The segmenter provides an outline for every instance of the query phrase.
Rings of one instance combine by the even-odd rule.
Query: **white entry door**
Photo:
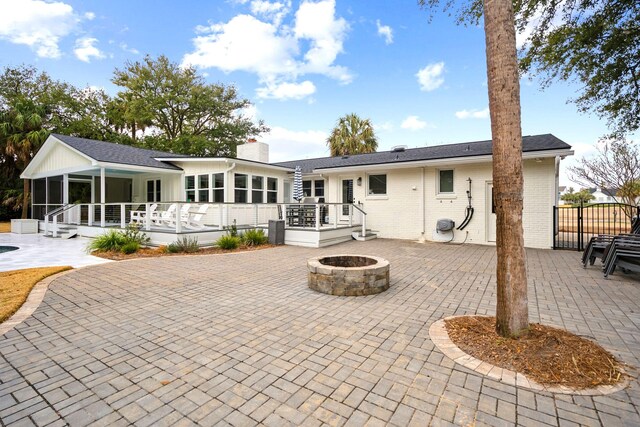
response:
[[[343,203],[342,210],[342,215],[343,219],[348,218],[349,214],[349,206],[343,204],[351,204],[354,202],[353,191],[353,185],[354,181],[353,178],[342,178],[341,181],[341,203]]]
[[[486,201],[487,223],[486,227],[487,233],[487,242],[496,242],[496,216],[495,205],[493,195],[493,187],[492,182],[488,182],[486,188]]]

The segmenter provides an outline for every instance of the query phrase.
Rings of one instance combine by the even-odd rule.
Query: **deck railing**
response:
[[[180,202],[140,203],[106,203],[68,204],[45,214],[45,231],[57,232],[58,224],[69,224],[93,226],[126,228],[127,224],[134,222],[139,224],[146,231],[166,231],[180,233],[187,231],[209,231],[226,229],[234,225],[238,228],[247,228],[266,227],[270,220],[285,220],[285,228],[294,229],[320,230],[348,226],[362,226],[362,235],[366,234],[366,213],[359,205],[343,203],[265,203],[259,204],[237,203],[192,203]]]

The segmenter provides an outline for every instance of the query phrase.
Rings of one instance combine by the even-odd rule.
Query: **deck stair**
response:
[[[53,237],[57,238],[66,239],[72,238],[78,235],[78,231],[76,226],[64,224],[57,225],[57,232],[55,237],[52,229],[47,232],[43,235],[46,237]]]
[[[352,238],[358,241],[366,241],[370,240],[375,239],[377,238],[377,234],[373,233],[371,229],[367,229],[365,235],[363,236],[361,231],[357,231],[352,233]]]

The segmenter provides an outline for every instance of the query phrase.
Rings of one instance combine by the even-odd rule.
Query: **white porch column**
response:
[[[95,178],[93,175],[91,178],[91,204],[89,205],[88,214],[88,225],[93,227],[93,223],[95,214],[95,206],[94,204],[96,203],[95,198]]]
[[[101,166],[100,171],[100,200],[101,208],[100,217],[101,227],[104,228],[105,226],[105,206],[106,194],[105,196],[106,190],[106,177],[105,168]]]
[[[62,204],[66,206],[69,202],[69,175],[67,174],[63,174],[63,178],[62,199]],[[65,211],[63,215],[63,222],[66,222],[65,223],[69,222],[69,212]]]

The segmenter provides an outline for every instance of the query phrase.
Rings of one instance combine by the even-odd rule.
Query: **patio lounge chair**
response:
[[[204,204],[200,206],[196,212],[188,215],[186,223],[184,225],[185,228],[200,230],[205,228],[205,225],[203,219],[208,209],[209,209],[209,205]]]
[[[176,227],[176,221],[179,219],[184,226],[187,223],[189,215],[189,211],[191,207],[191,203],[186,203],[181,206],[180,211],[177,216],[175,212],[176,210],[176,206],[172,205],[174,208],[171,215],[163,219],[163,221],[167,226],[172,227]]]
[[[603,259],[603,267],[604,277],[606,278],[615,271],[616,267],[620,267],[624,271],[631,271],[640,272],[640,236],[636,235],[626,235],[615,237],[605,251]]]
[[[134,210],[130,211],[130,223],[134,223],[141,224],[145,222],[147,215],[151,215],[152,219],[157,208],[158,204],[154,203],[149,206],[149,210]]]
[[[165,225],[165,223],[171,220],[175,216],[175,212],[177,208],[177,204],[172,204],[164,211],[156,211],[151,218],[151,220],[154,225],[161,226]]]
[[[592,266],[597,258],[603,258],[606,248],[609,246],[616,235],[599,235],[591,238],[586,246],[582,256],[582,262],[584,267],[586,268],[588,263]],[[630,233],[624,233],[617,235],[618,236],[627,236],[640,235],[640,218],[636,216],[632,220]]]

